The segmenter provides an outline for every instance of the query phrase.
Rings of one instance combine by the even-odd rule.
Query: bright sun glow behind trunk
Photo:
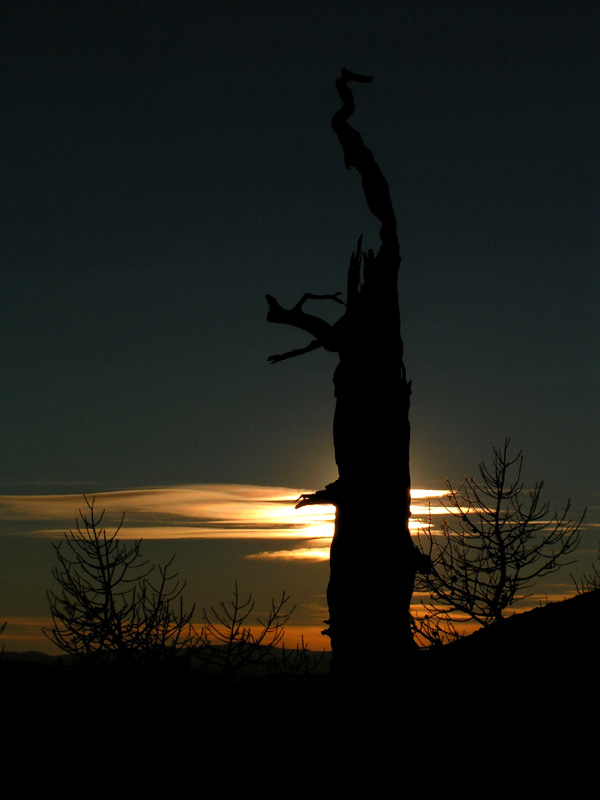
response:
[[[130,539],[187,539],[202,538],[262,540],[261,551],[251,558],[270,558],[327,559],[334,526],[335,509],[331,506],[320,505],[293,507],[299,496],[308,490],[231,484],[202,484],[129,490],[97,494],[95,502],[97,510],[107,509],[103,523],[109,530],[115,527],[124,512],[125,517],[120,537]],[[29,535],[56,537],[61,535],[74,524],[78,509],[85,506],[82,497],[77,495],[0,496],[0,533],[13,534],[16,528]],[[422,502],[412,505],[411,529],[427,525],[430,515],[442,513],[439,501],[445,491],[414,489],[411,497]],[[265,540],[285,542],[288,549],[272,551],[264,548]]]

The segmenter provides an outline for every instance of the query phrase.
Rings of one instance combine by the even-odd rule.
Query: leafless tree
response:
[[[578,594],[581,594],[592,591],[600,590],[600,552],[599,552],[595,562],[591,566],[591,571],[584,573],[579,579],[573,578],[574,583]]]
[[[283,646],[284,628],[294,610],[285,591],[279,601],[271,600],[271,609],[252,626],[250,620],[256,604],[251,594],[244,601],[240,596],[236,582],[232,601],[203,611],[205,625],[197,629],[192,624],[194,609],[184,610],[182,594],[185,584],[170,570],[173,559],[163,566],[150,563],[141,553],[141,541],[126,542],[118,537],[124,518],[110,534],[102,525],[104,512],[96,513],[94,500],[86,499],[87,511],[80,510],[75,529],[68,532],[62,541],[54,546],[60,564],[52,571],[60,590],[47,593],[54,625],[43,633],[63,651],[87,663],[118,663],[124,666],[193,664],[197,672],[227,678],[255,674],[257,666],[271,673],[297,675],[316,671],[320,658],[309,652],[303,641],[292,651]]]
[[[200,633],[202,645],[197,652],[209,669],[223,677],[229,677],[234,674],[240,675],[249,668],[254,668],[258,665],[273,666],[273,656],[277,665],[281,665],[285,653],[277,654],[275,649],[282,645],[285,626],[294,610],[288,606],[290,598],[284,592],[279,601],[271,600],[271,608],[266,617],[257,618],[258,625],[253,628],[250,623],[250,618],[256,605],[251,593],[245,601],[240,596],[236,581],[232,599],[229,603],[221,602],[217,608],[203,609],[203,616],[205,624]]]
[[[569,563],[568,558],[579,544],[579,530],[585,514],[575,521],[568,520],[570,500],[560,514],[549,514],[549,503],[541,499],[543,482],[536,483],[532,490],[526,490],[521,479],[523,459],[521,450],[513,457],[509,455],[510,439],[506,439],[502,448],[495,448],[492,467],[479,463],[479,479],[467,478],[456,491],[447,480],[449,519],[445,520],[440,534],[430,528],[419,535],[421,549],[432,559],[432,572],[418,577],[418,588],[428,599],[423,601],[425,614],[416,623],[422,634],[431,643],[437,635],[441,641],[457,636],[455,625],[466,617],[484,626],[502,619],[507,608],[528,595],[528,590],[541,578]]]
[[[410,495],[410,428],[409,417],[411,389],[404,362],[404,343],[401,335],[398,284],[400,251],[395,214],[387,181],[359,132],[348,123],[356,108],[351,84],[369,84],[373,78],[343,69],[335,84],[341,103],[330,122],[343,151],[345,166],[357,170],[368,209],[380,223],[378,250],[363,249],[361,236],[349,261],[345,302],[337,292],[326,295],[304,294],[292,308],[285,308],[272,296],[267,294],[268,322],[292,326],[310,335],[310,341],[303,347],[268,357],[273,364],[320,349],[336,354],[337,362],[333,377],[336,402],[333,423],[333,442],[339,478],[316,492],[300,496],[297,506],[326,503],[336,507],[335,529],[330,552],[330,578],[327,591],[329,613],[327,634],[331,639],[336,675],[354,681],[358,670],[364,679],[364,665],[356,664],[356,630],[370,630],[376,609],[398,609],[394,641],[408,659],[414,648],[408,616],[416,571],[424,565],[408,531]],[[334,324],[305,310],[306,302],[329,300],[345,307]],[[374,498],[386,504],[384,526],[373,515]],[[396,677],[392,667],[388,677]]]
[[[52,572],[60,590],[48,592],[48,596],[53,625],[43,633],[64,652],[86,660],[105,659],[108,654],[121,663],[158,663],[173,659],[191,645],[194,635],[191,620],[194,609],[184,611],[182,593],[185,584],[171,571],[172,559],[165,566],[152,564],[141,555],[141,541],[126,542],[118,537],[124,519],[111,534],[102,525],[104,511],[96,515],[94,501],[85,497],[87,511],[80,510],[75,529],[68,532],[60,543],[54,545],[59,564]]]

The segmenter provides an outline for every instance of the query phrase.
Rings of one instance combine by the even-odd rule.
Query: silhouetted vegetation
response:
[[[194,652],[194,664],[208,674],[216,674],[222,678],[243,677],[248,674],[306,674],[316,672],[321,659],[308,652],[303,640],[292,650],[286,649],[283,641],[286,625],[296,607],[289,607],[290,598],[284,592],[278,601],[272,600],[270,610],[264,618],[258,617],[252,627],[250,618],[255,608],[255,601],[250,593],[245,601],[240,598],[237,582],[230,603],[221,602],[218,607],[211,607],[209,611],[203,609],[204,626],[200,630]]]
[[[251,594],[242,601],[236,583],[232,601],[203,611],[204,625],[196,629],[192,622],[194,607],[185,611],[182,594],[185,584],[170,570],[173,559],[164,566],[150,563],[141,553],[141,540],[129,542],[119,538],[123,520],[110,534],[102,525],[104,512],[96,513],[94,501],[86,499],[87,511],[80,510],[75,529],[68,532],[59,544],[53,545],[60,565],[52,571],[60,590],[47,593],[54,626],[43,631],[64,652],[87,664],[115,664],[131,666],[184,665],[198,674],[222,678],[242,677],[260,674],[297,675],[315,672],[321,660],[308,651],[303,641],[292,651],[283,646],[285,626],[294,610],[289,607],[290,599],[284,592],[278,602],[272,599],[270,611],[250,624],[255,605]]]
[[[577,591],[580,594],[600,589],[600,551],[595,561],[591,564],[591,568],[589,572],[583,573],[579,579],[573,578],[574,583]]]
[[[191,646],[194,640],[191,620],[194,608],[184,611],[182,596],[184,585],[171,570],[172,560],[164,566],[149,563],[141,554],[141,540],[130,542],[117,538],[124,518],[111,534],[102,525],[104,510],[97,516],[93,500],[86,499],[87,511],[80,510],[75,529],[68,532],[60,543],[53,545],[60,565],[52,571],[60,589],[48,593],[53,626],[43,631],[60,649],[85,661],[104,659],[109,656],[121,663],[155,663],[169,661]]]
[[[510,439],[506,439],[502,448],[494,448],[493,465],[479,464],[479,479],[469,478],[456,490],[447,480],[449,518],[444,521],[441,534],[430,528],[419,535],[421,547],[431,560],[432,570],[418,578],[418,588],[428,597],[423,602],[425,614],[413,620],[420,638],[431,644],[439,644],[458,636],[456,624],[469,618],[482,626],[501,620],[507,608],[526,597],[536,581],[569,563],[568,557],[578,546],[580,529],[585,513],[576,521],[569,521],[570,500],[560,514],[549,514],[549,502],[541,501],[543,482],[537,482],[531,490],[525,489],[521,479],[523,459],[521,450],[513,458],[509,454]]]

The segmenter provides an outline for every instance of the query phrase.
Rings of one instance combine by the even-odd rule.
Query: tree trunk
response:
[[[268,320],[293,325],[311,333],[316,338],[306,348],[269,359],[274,362],[321,346],[338,353],[339,363],[334,374],[336,405],[333,426],[334,449],[339,475],[337,482],[311,495],[303,496],[297,505],[328,502],[336,506],[335,530],[330,553],[330,579],[327,593],[334,673],[351,677],[369,667],[363,659],[365,647],[380,647],[382,663],[367,660],[378,674],[397,668],[391,649],[407,651],[413,647],[409,611],[418,557],[407,526],[410,514],[409,424],[410,384],[406,378],[401,334],[397,284],[400,256],[395,217],[386,180],[358,132],[347,123],[354,110],[354,99],[347,82],[372,80],[343,70],[336,84],[343,106],[333,117],[332,125],[343,149],[346,166],[358,170],[368,207],[381,223],[379,252],[361,252],[362,236],[349,264],[346,311],[333,326],[302,311],[303,302],[316,296],[306,295],[293,309],[285,310],[270,296]]]

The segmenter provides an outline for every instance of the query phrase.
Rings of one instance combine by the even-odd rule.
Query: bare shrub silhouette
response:
[[[592,563],[591,567],[591,571],[582,574],[582,576],[578,579],[572,576],[573,581],[575,585],[578,594],[582,594],[600,589],[600,552],[599,552],[595,562]]]
[[[422,642],[430,644],[443,643],[458,636],[457,625],[468,618],[481,626],[500,621],[509,607],[526,597],[536,581],[569,563],[568,557],[579,545],[579,530],[585,514],[575,521],[568,520],[570,500],[559,514],[549,514],[549,503],[541,500],[543,482],[537,482],[531,490],[526,490],[521,480],[523,458],[521,450],[513,457],[509,455],[510,439],[506,439],[501,448],[494,448],[492,467],[479,463],[479,479],[467,478],[456,491],[447,480],[448,494],[447,508],[450,518],[445,520],[440,534],[430,528],[419,534],[419,545],[432,561],[432,572],[418,577],[418,589],[425,595],[424,614],[412,620]]]
[[[271,607],[266,616],[256,618],[257,625],[251,625],[251,617],[255,608],[255,602],[251,593],[243,601],[236,581],[231,601],[203,611],[204,625],[199,634],[200,647],[194,651],[205,671],[224,677],[243,677],[247,675],[262,673],[289,675],[309,674],[316,671],[324,653],[319,656],[310,653],[303,640],[292,650],[286,649],[284,642],[285,627],[295,609],[289,606],[290,598],[284,591],[278,601],[271,600]]]
[[[54,545],[59,564],[52,573],[60,588],[47,594],[54,625],[42,632],[64,652],[86,663],[117,663],[123,665],[194,665],[198,672],[225,677],[240,676],[266,670],[270,673],[295,675],[315,672],[321,659],[309,652],[303,641],[293,650],[286,650],[283,643],[285,625],[294,611],[285,592],[277,602],[272,599],[270,611],[253,626],[249,623],[256,604],[251,595],[242,601],[236,582],[232,601],[203,611],[205,624],[197,630],[191,622],[195,606],[185,611],[182,594],[185,584],[171,569],[173,558],[164,566],[150,563],[141,553],[141,540],[126,542],[118,537],[123,523],[123,515],[115,530],[109,533],[102,525],[105,510],[96,514],[95,501],[84,497],[88,511],[80,510],[75,529],[68,532],[60,543]]]
[[[414,640],[420,648],[429,647],[439,647],[460,638],[461,634],[455,623],[455,619],[451,610],[445,607],[434,606],[430,599],[422,602],[424,613],[415,614],[411,612],[411,624]]]
[[[85,661],[109,659],[124,663],[154,663],[171,661],[191,645],[195,636],[191,623],[194,607],[187,611],[183,608],[182,592],[185,585],[171,569],[173,558],[164,566],[151,563],[141,555],[141,540],[127,543],[118,537],[123,521],[110,534],[102,525],[104,511],[96,515],[94,501],[84,497],[88,511],[80,510],[75,529],[68,532],[60,543],[54,545],[59,564],[52,573],[59,586],[58,591],[49,591],[48,596],[53,625],[43,631],[47,637],[66,653]]]

